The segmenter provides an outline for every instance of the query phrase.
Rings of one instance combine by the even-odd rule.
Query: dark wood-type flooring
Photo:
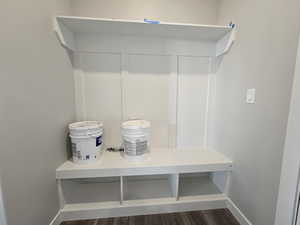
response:
[[[99,219],[95,220],[79,221],[65,222],[60,225],[240,225],[233,216],[228,209],[218,209],[216,210],[197,211],[191,212],[185,212],[165,214],[148,215],[142,216],[119,217],[115,218]]]

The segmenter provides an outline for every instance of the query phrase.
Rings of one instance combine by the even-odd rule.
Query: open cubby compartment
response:
[[[123,191],[123,201],[137,200],[158,199],[172,199],[175,201],[177,197],[178,183],[178,179],[180,177],[176,174],[169,174],[167,175],[158,175],[136,176],[128,176],[122,177]]]
[[[191,198],[198,197],[196,196],[201,197],[211,195],[225,195],[227,191],[227,186],[230,172],[208,172],[206,173],[190,173],[180,174],[179,177],[179,189],[178,193],[179,199],[183,199],[193,197]]]
[[[95,178],[73,179],[66,179],[61,181],[64,198],[66,204],[92,203],[109,202],[120,202],[120,177],[105,177],[103,178]]]

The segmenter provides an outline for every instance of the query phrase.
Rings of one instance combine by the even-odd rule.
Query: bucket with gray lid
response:
[[[122,135],[124,151],[124,155],[126,158],[137,159],[143,159],[145,154],[149,151],[150,141],[150,131],[151,125],[149,121],[143,120],[128,120],[123,123],[121,127],[121,131]]]

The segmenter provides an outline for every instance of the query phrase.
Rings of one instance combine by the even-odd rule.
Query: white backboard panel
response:
[[[181,56],[178,61],[178,88],[177,111],[177,147],[186,149],[191,148],[195,148],[204,146],[206,141],[207,118],[207,111],[209,87],[209,74],[210,62],[208,57],[195,57]]]
[[[95,120],[102,121],[104,125],[104,144],[107,146],[119,146],[121,142],[120,137],[120,125],[122,121],[122,105],[121,98],[122,94],[121,85],[121,56],[117,54],[101,53],[95,54],[80,54],[80,60],[83,76],[82,84],[83,88],[83,92],[85,117],[86,120]]]
[[[168,130],[172,129],[172,118],[174,118],[176,114],[176,109],[175,105],[176,97],[176,88],[174,88],[174,81],[176,84],[176,73],[174,76],[174,68],[176,68],[176,62],[173,62],[171,56],[152,55],[130,54],[128,57],[128,63],[127,65],[128,71],[123,77],[124,99],[124,119],[139,118],[149,120],[151,123],[151,146],[156,147],[168,147],[170,143],[170,135],[175,133]]]

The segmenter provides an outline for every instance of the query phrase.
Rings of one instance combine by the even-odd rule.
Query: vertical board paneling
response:
[[[209,84],[209,67],[210,65],[208,57],[198,57],[180,56],[178,64],[178,83],[177,116],[177,148],[195,148],[204,146],[206,132],[207,99]]]
[[[210,61],[208,57],[180,56],[163,55],[131,54],[97,53],[81,53],[77,60],[80,68],[76,69],[77,103],[77,113],[82,114],[79,119],[103,121],[105,130],[104,137],[104,142],[106,146],[119,146],[121,142],[120,126],[123,120],[135,118],[145,119],[151,121],[151,143],[152,147],[166,147],[173,148],[176,144],[178,148],[194,148],[205,147],[207,127],[206,121],[208,101]]]
[[[85,120],[98,120],[104,122],[104,144],[107,146],[119,146],[121,142],[120,137],[120,125],[122,121],[122,98],[121,75],[121,56],[118,54],[99,53],[95,54],[81,54],[81,66],[83,73],[84,80],[83,81],[83,94],[85,101]]]
[[[124,94],[124,119],[139,118],[149,120],[151,123],[151,145],[157,147],[169,147],[170,132],[169,130],[172,117],[169,115],[176,114],[176,105],[169,102],[173,101],[176,94],[176,90],[171,90],[173,86],[172,79],[176,80],[176,76],[172,76],[172,71],[174,68],[173,61],[171,56],[149,55],[130,54],[128,57],[128,73],[123,76]]]

